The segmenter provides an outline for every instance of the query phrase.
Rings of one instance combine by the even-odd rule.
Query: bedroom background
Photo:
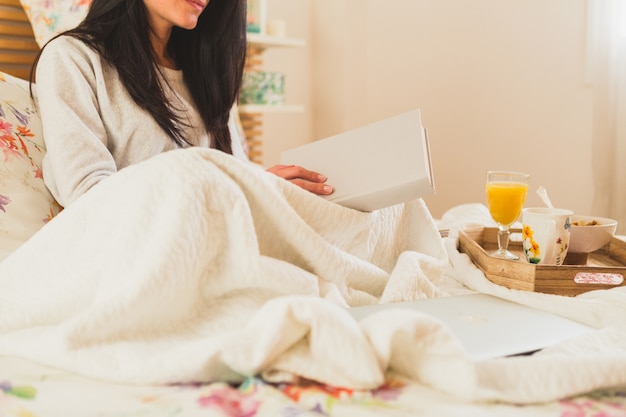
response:
[[[303,113],[264,114],[263,165],[277,163],[283,150],[420,107],[424,125],[429,129],[437,194],[424,198],[436,218],[455,205],[472,202],[484,202],[485,172],[490,169],[520,170],[531,173],[531,186],[526,205],[543,205],[534,191],[543,184],[555,204],[581,213],[620,219],[622,233],[626,232],[626,105],[626,79],[619,84],[618,77],[626,78],[626,37],[618,37],[624,8],[620,0],[526,0],[465,2],[452,0],[267,0],[267,20],[284,19],[288,36],[306,40],[305,48],[269,48],[265,53],[264,69],[285,73],[286,102],[304,105]],[[608,52],[613,38],[612,57]],[[617,93],[622,96],[620,108]],[[601,66],[613,62],[613,67]]]

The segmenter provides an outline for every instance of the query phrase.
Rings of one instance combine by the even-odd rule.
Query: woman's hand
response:
[[[330,195],[334,190],[330,185],[324,184],[327,178],[323,175],[313,171],[308,170],[300,166],[294,165],[276,165],[266,170],[297,185],[306,190],[319,195]]]

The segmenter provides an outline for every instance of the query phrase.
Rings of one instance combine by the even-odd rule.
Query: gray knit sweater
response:
[[[119,79],[117,71],[88,46],[74,38],[64,36],[51,41],[41,55],[36,74],[37,93],[47,151],[43,161],[44,181],[61,206],[67,206],[100,181],[120,169],[147,159],[159,153],[178,147],[148,113],[135,103]],[[168,98],[173,103],[178,115],[192,127],[186,131],[186,139],[194,145],[208,147],[211,142],[203,127],[200,117],[183,81],[181,71],[161,68],[170,87],[167,91]],[[233,156],[247,161],[233,118],[229,123],[232,140]]]

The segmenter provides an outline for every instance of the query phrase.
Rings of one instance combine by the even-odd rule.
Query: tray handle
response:
[[[620,285],[624,282],[624,278],[622,274],[616,273],[585,272],[578,272],[574,277],[574,282],[578,284],[588,284],[609,285],[613,285],[617,286]]]

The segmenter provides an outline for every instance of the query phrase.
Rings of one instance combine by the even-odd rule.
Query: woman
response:
[[[209,146],[246,160],[231,114],[241,83],[246,48],[245,27],[246,0],[93,0],[87,16],[79,26],[54,38],[43,48],[35,67],[39,104],[47,150],[43,163],[44,180],[59,204],[66,207],[100,181],[120,169],[172,149],[191,146]],[[331,194],[333,189],[325,183],[326,177],[298,166],[277,165],[267,170],[317,194]]]

